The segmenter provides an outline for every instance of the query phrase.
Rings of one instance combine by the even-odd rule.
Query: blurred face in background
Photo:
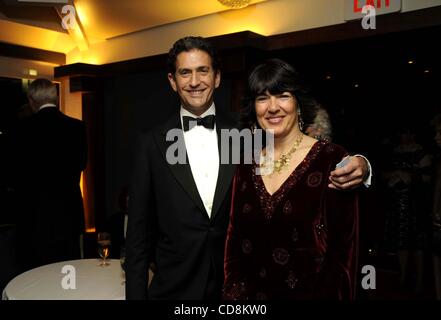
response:
[[[310,126],[306,128],[305,133],[309,136],[315,138],[319,138],[322,134],[322,130],[320,128],[312,127],[314,126]]]

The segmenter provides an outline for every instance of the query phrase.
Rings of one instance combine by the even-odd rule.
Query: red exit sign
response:
[[[369,5],[375,8],[376,15],[378,15],[401,11],[402,0],[345,0],[345,20],[351,20],[363,18],[363,12],[362,14],[363,7]]]

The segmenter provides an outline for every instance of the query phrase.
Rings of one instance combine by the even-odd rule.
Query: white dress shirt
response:
[[[361,157],[366,160],[368,168],[368,175],[363,182],[364,186],[367,188],[369,188],[370,187],[373,174],[371,165],[368,159],[364,156],[360,154],[357,154],[353,156],[356,156]]]
[[[194,127],[187,131],[183,132],[188,158],[194,180],[203,203],[209,217],[211,217],[212,206],[218,177],[219,165],[219,155],[217,134],[215,125],[214,129],[208,129],[200,125]],[[196,118],[200,117],[204,117],[208,115],[215,115],[215,107],[214,102],[207,111],[200,116],[194,115],[182,107],[180,111],[181,121],[182,126],[182,116],[188,116]]]

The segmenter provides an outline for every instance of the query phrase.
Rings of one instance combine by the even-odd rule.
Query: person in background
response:
[[[408,125],[403,125],[398,134],[398,142],[392,150],[390,167],[385,175],[390,192],[390,209],[386,218],[386,243],[397,256],[400,267],[400,285],[404,289],[410,285],[419,294],[423,292],[424,284],[424,252],[428,245],[428,238],[429,234],[428,225],[430,210],[430,178],[427,174],[431,167],[431,156],[416,139],[416,131]],[[414,265],[414,273],[408,268]],[[415,279],[412,278],[415,273]]]
[[[328,112],[320,104],[316,103],[316,104],[311,106],[311,110],[307,113],[311,114],[307,118],[306,115],[304,120],[306,129],[304,131],[305,134],[318,140],[326,140],[330,142],[332,141],[332,124]]]
[[[18,253],[23,270],[55,262],[80,258],[80,236],[84,231],[84,217],[82,197],[80,187],[80,180],[81,172],[85,169],[87,161],[87,142],[85,124],[81,121],[70,117],[60,112],[57,106],[58,102],[57,86],[47,79],[40,78],[35,80],[29,85],[28,100],[34,114],[24,120],[18,134],[15,154],[17,166],[16,170],[18,197],[18,203],[21,207],[17,223],[17,238],[19,246]]]

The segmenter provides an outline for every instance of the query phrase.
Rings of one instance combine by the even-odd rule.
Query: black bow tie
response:
[[[184,131],[187,131],[191,129],[195,126],[197,125],[201,125],[208,129],[214,129],[215,119],[215,115],[209,115],[202,118],[195,118],[187,116],[183,116],[183,127]]]

